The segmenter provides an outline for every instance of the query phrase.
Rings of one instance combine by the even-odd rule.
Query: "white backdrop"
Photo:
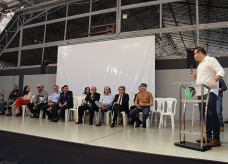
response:
[[[134,96],[132,93],[138,93],[138,87],[142,82],[147,83],[148,87],[148,91],[152,93],[155,98],[155,36],[148,36],[146,37],[142,37],[99,42],[82,44],[66,46],[62,46],[58,48],[57,77],[57,83],[60,87],[64,85],[68,85],[70,90],[72,90],[75,97],[82,94],[86,86],[96,86],[99,93],[103,93],[104,86],[111,86],[112,94],[114,95],[118,93],[118,87],[122,85],[126,87],[126,91],[130,97],[130,104],[132,104]]]

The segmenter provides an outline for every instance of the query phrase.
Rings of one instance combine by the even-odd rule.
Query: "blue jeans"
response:
[[[5,105],[7,105],[8,113],[8,114],[12,114],[11,107],[8,107],[13,104],[14,101],[3,101],[1,104],[1,112],[4,113],[5,113]]]
[[[207,120],[206,124],[207,130],[206,128],[207,136],[208,138],[212,138],[213,135],[213,139],[220,140],[220,127],[219,120],[216,109],[216,103],[217,95],[211,92],[209,96],[208,106],[207,111]],[[199,102],[199,109],[201,109],[201,106]],[[205,98],[206,98],[205,94],[204,97]],[[205,104],[204,102],[204,106],[205,108]]]
[[[223,107],[222,105],[223,101],[223,97],[222,96],[218,96],[216,100],[216,106],[217,114],[219,119],[220,125],[220,127],[224,127],[223,118],[223,113],[222,115]]]
[[[139,120],[140,122],[138,115],[139,112],[142,112],[143,116],[143,126],[146,126],[146,119],[149,117],[150,107],[144,106],[146,107],[141,107],[141,109],[140,109],[136,107],[129,112],[129,116],[133,118],[136,123],[139,124]]]

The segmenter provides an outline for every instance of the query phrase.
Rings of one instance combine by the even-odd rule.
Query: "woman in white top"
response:
[[[16,117],[20,116],[19,115],[19,109],[21,106],[22,105],[28,105],[26,104],[30,103],[32,95],[32,91],[31,93],[30,90],[29,86],[25,86],[23,92],[23,96],[18,98],[17,98],[11,106],[12,108],[15,104],[16,106],[15,110],[16,114]]]

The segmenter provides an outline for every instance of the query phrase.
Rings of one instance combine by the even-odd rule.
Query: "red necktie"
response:
[[[120,104],[122,99],[122,95],[121,93],[119,100],[119,104]]]

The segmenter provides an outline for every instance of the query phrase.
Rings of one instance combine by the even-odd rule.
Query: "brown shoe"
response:
[[[207,138],[207,143],[210,143],[212,140],[213,139]],[[197,143],[201,143],[201,139],[197,139],[196,141]],[[205,136],[203,139],[203,143],[205,143]]]
[[[102,125],[99,121],[95,126],[101,126]]]
[[[221,144],[220,140],[214,140],[216,139],[213,140],[209,143],[206,145],[209,147],[214,147],[221,146]]]
[[[224,127],[221,126],[220,128],[220,132],[224,132]]]

